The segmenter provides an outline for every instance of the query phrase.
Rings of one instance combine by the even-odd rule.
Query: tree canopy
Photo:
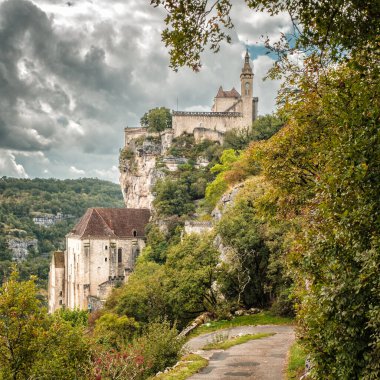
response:
[[[347,55],[349,51],[365,49],[374,51],[379,40],[380,30],[379,24],[380,12],[380,5],[378,1],[345,0],[330,1],[290,0],[281,1],[273,0],[244,0],[248,7],[254,12],[268,11],[272,16],[284,11],[289,14],[293,23],[295,40],[292,49],[304,51],[314,49],[328,55],[332,58],[339,59]],[[217,52],[220,48],[222,41],[230,42],[231,38],[228,32],[233,26],[233,21],[230,16],[231,9],[233,5],[231,0],[194,1],[190,0],[177,1],[163,0],[151,0],[151,5],[164,7],[167,13],[165,23],[169,26],[162,32],[162,39],[169,48],[172,68],[177,69],[181,66],[187,65],[195,70],[199,70],[201,63],[200,55],[208,45],[212,51]]]
[[[168,128],[172,128],[172,117],[171,113],[169,109],[164,107],[158,107],[150,110],[144,114],[140,120],[141,126],[147,128],[149,132],[161,132]]]

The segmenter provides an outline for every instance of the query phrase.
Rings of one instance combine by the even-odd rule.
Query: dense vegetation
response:
[[[1,359],[0,378],[5,380],[12,379],[24,380],[34,378],[49,380],[54,379],[81,379],[86,380],[117,379],[142,380],[175,363],[180,354],[183,340],[177,336],[177,331],[164,320],[149,323],[143,328],[131,318],[121,317],[111,314],[105,314],[95,322],[88,321],[87,311],[78,311],[62,310],[52,315],[47,314],[47,309],[41,304],[34,278],[27,281],[19,281],[17,272],[13,272],[8,280],[0,288],[0,355]]]
[[[12,258],[8,245],[8,238],[19,238],[38,239],[38,251],[32,251],[25,262],[20,263],[20,277],[26,279],[32,274],[37,275],[41,283],[45,283],[48,275],[49,255],[53,250],[64,248],[64,237],[85,211],[88,207],[124,207],[119,186],[113,183],[96,179],[63,180],[51,179],[19,179],[3,177],[0,181],[0,284],[4,275],[9,273]],[[50,227],[40,227],[33,222],[32,218],[39,215],[57,214],[59,212],[70,217],[66,220],[61,221]]]

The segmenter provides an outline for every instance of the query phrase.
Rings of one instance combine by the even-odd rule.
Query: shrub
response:
[[[167,320],[157,321],[148,324],[144,333],[140,338],[136,339],[133,345],[136,350],[141,352],[143,357],[145,358],[149,367],[146,371],[146,375],[153,375],[160,371],[164,370],[167,367],[174,365],[180,357],[184,339],[179,337],[175,325],[171,327],[169,322]]]

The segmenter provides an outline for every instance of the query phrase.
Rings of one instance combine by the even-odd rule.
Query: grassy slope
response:
[[[205,324],[201,326],[196,329],[190,334],[190,338],[196,336],[214,331],[238,326],[257,325],[262,325],[275,324],[273,325],[292,324],[294,319],[289,318],[276,316],[267,311],[264,311],[254,315],[236,317],[231,320],[227,320],[213,321]]]

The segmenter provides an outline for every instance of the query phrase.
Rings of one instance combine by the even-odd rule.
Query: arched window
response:
[[[246,82],[245,85],[245,95],[249,95],[249,82]]]
[[[133,236],[136,237],[137,235],[137,231],[135,230],[133,230]]]
[[[118,248],[118,263],[121,263],[122,261],[122,248]]]

